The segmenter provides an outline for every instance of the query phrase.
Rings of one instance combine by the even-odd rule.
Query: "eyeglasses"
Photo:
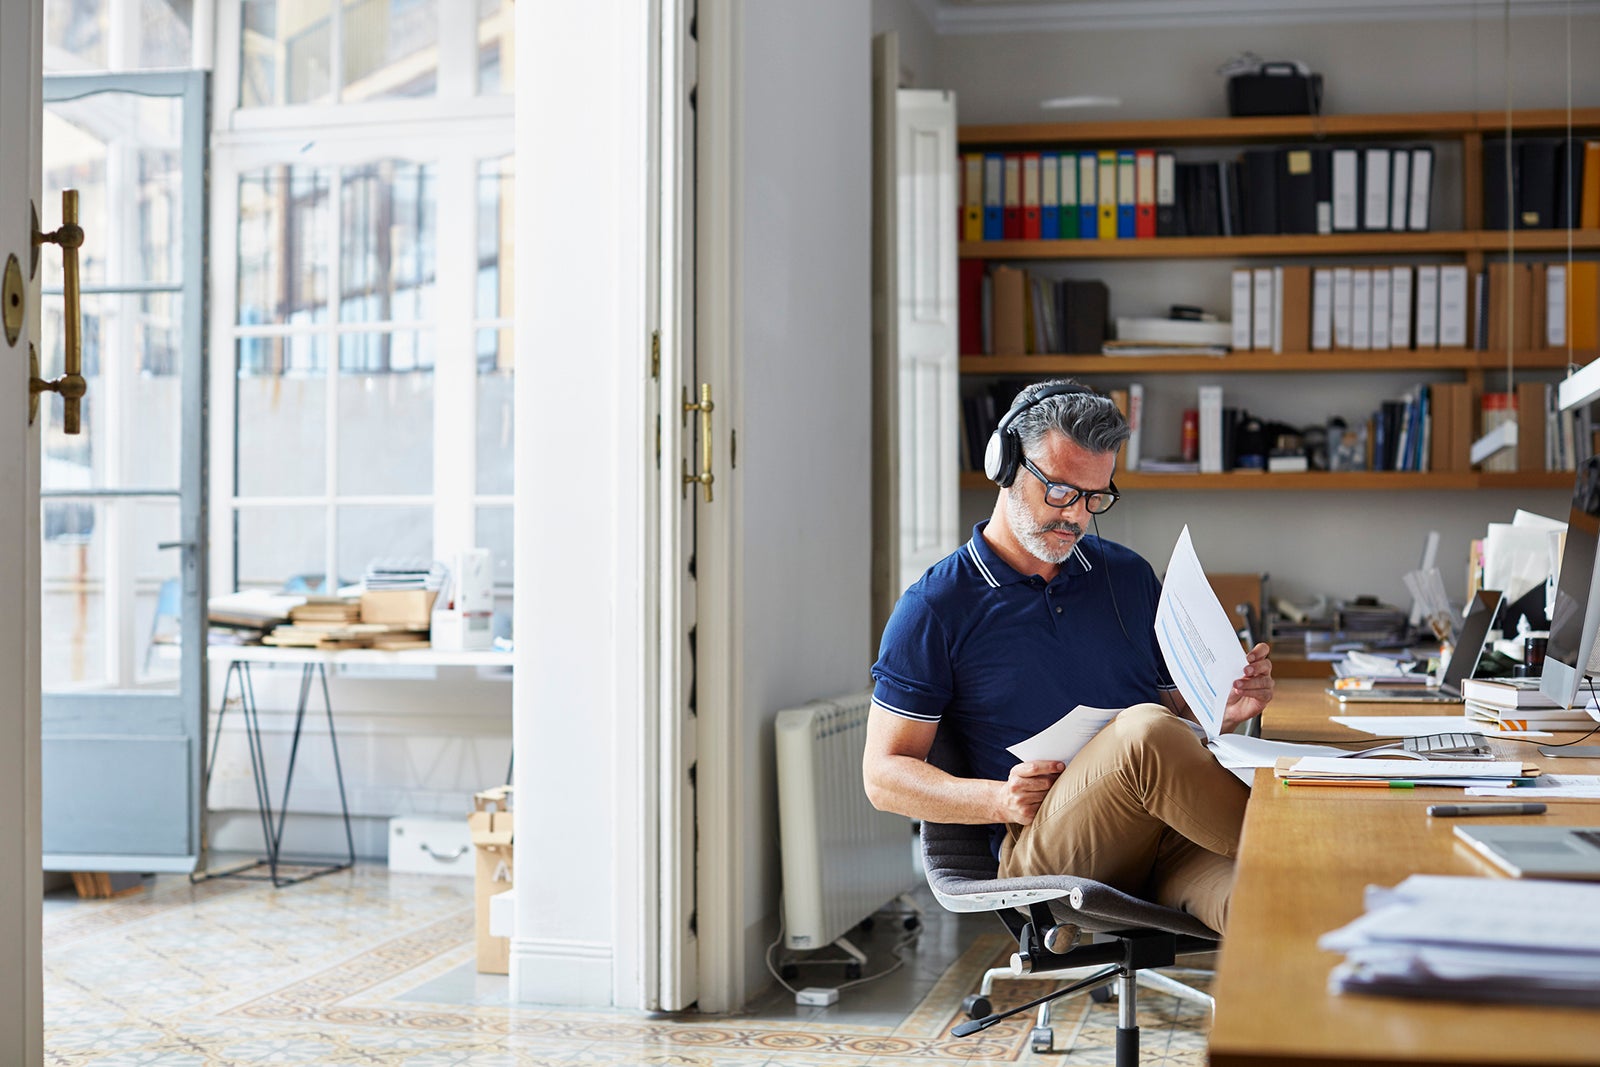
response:
[[[1045,487],[1045,503],[1052,508],[1069,508],[1082,499],[1088,512],[1095,515],[1107,512],[1121,496],[1113,484],[1106,490],[1083,490],[1069,484],[1050,481],[1032,462],[1024,456],[1022,463]]]

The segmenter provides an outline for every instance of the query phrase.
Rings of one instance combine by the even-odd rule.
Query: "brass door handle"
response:
[[[714,408],[710,383],[702,383],[700,387],[700,399],[698,403],[690,401],[687,386],[684,391],[683,413],[686,420],[690,412],[698,411],[701,416],[701,448],[702,454],[701,471],[697,474],[689,473],[687,456],[683,461],[683,483],[686,493],[688,485],[699,484],[704,488],[704,502],[711,503],[713,499],[713,484],[715,479],[712,470],[712,412]]]
[[[37,417],[39,393],[46,391],[58,392],[63,398],[63,429],[65,434],[80,434],[80,404],[88,386],[82,374],[82,344],[80,286],[78,250],[84,242],[84,232],[78,224],[78,190],[62,190],[62,225],[54,232],[46,233],[35,230],[33,241],[35,248],[45,243],[60,245],[63,254],[64,320],[64,376],[47,381],[40,378],[37,354],[31,354],[30,383],[30,426]]]

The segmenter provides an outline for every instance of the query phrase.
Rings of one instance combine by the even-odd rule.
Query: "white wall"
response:
[[[1055,121],[1070,115],[1038,108],[1041,99],[1072,94],[1118,95],[1123,107],[1076,113],[1086,119],[1135,119],[1226,115],[1225,87],[1215,68],[1246,48],[1266,58],[1302,59],[1325,76],[1325,113],[1495,109],[1506,106],[1504,43],[1499,6],[1485,6],[1480,19],[1237,26],[1144,26],[1137,29],[939,37],[937,67],[943,86],[956,91],[961,123]],[[1274,592],[1295,599],[1368,593],[1407,603],[1399,576],[1416,565],[1427,530],[1441,531],[1440,566],[1454,595],[1464,593],[1468,541],[1521,506],[1564,518],[1567,494],[1556,489],[1525,492],[1131,492],[1101,524],[1102,532],[1139,550],[1161,570],[1181,525],[1190,524],[1198,554],[1210,571],[1269,572]],[[1418,381],[1418,375],[1231,375],[1144,377],[1150,409],[1146,454],[1176,451],[1178,417],[1202,381],[1221,382],[1228,402],[1302,426],[1336,413],[1359,418]],[[1112,289],[1112,314],[1160,314],[1172,302],[1197,302],[1224,311],[1230,262],[1046,265],[1047,274],[1102,277]],[[1566,106],[1568,28],[1563,18],[1516,16],[1511,33],[1512,104],[1519,109]],[[1570,34],[1573,106],[1600,104],[1600,71],[1591,60],[1600,49],[1600,15],[1574,16]],[[1441,157],[1436,186],[1443,215],[1459,224],[1459,157]],[[992,491],[963,493],[964,526],[987,516],[993,505]],[[1133,372],[1091,380],[1099,388],[1119,387],[1134,379]],[[1501,387],[1503,375],[1489,375],[1489,388]]]
[[[769,981],[759,955],[771,939],[779,888],[772,723],[778,710],[866,686],[870,584],[870,29],[867,6],[852,0],[820,0],[804,4],[752,4],[744,7],[739,167],[742,171],[742,217],[736,225],[743,329],[739,337],[738,462],[733,489],[742,569],[743,690],[739,697],[744,754],[745,901],[748,989],[753,993]]]

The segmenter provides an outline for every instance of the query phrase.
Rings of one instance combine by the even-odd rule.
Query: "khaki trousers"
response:
[[[1187,912],[1220,933],[1225,931],[1235,858],[1249,790],[1202,745],[1188,724],[1162,705],[1140,703],[1123,711],[1082,749],[1052,787],[1030,825],[1010,825],[1001,849],[999,872],[1002,877],[1066,874],[1094,879],[1141,898]]]

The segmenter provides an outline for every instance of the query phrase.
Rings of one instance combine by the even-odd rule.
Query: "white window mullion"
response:
[[[475,545],[473,494],[476,484],[476,339],[475,335],[477,218],[477,160],[469,155],[447,154],[438,163],[436,296],[437,318],[433,455],[435,508],[433,521],[435,557],[449,564],[457,552]]]
[[[336,105],[342,98],[345,81],[344,58],[344,12],[345,0],[332,0],[330,14],[330,37],[332,53],[330,59],[331,98]],[[288,77],[280,77],[280,82],[286,84]]]
[[[328,499],[325,515],[325,567],[324,592],[333,592],[344,576],[338,573],[338,505],[346,488],[338,484],[339,449],[340,361],[338,324],[341,312],[343,195],[344,167],[333,167],[332,171],[329,211],[330,222],[328,240],[331,246],[329,257],[328,307],[325,315],[327,347],[326,364],[328,401],[325,405],[324,428],[325,489]],[[338,45],[342,3],[335,4],[335,56],[340,54]],[[341,70],[340,61],[336,58],[336,70]]]
[[[475,96],[477,89],[477,73],[476,52],[478,19],[475,3],[444,4],[439,3],[440,26],[438,51],[437,94],[440,99],[463,99]]]
[[[224,575],[231,592],[235,577],[235,508],[221,504],[234,501],[237,491],[234,479],[236,447],[237,347],[234,330],[237,314],[238,172],[236,162],[224,152],[214,158],[210,190],[211,222],[209,232],[211,272],[209,336],[215,340],[210,350],[210,440],[212,461],[210,465],[210,530],[210,584],[218,591]]]

